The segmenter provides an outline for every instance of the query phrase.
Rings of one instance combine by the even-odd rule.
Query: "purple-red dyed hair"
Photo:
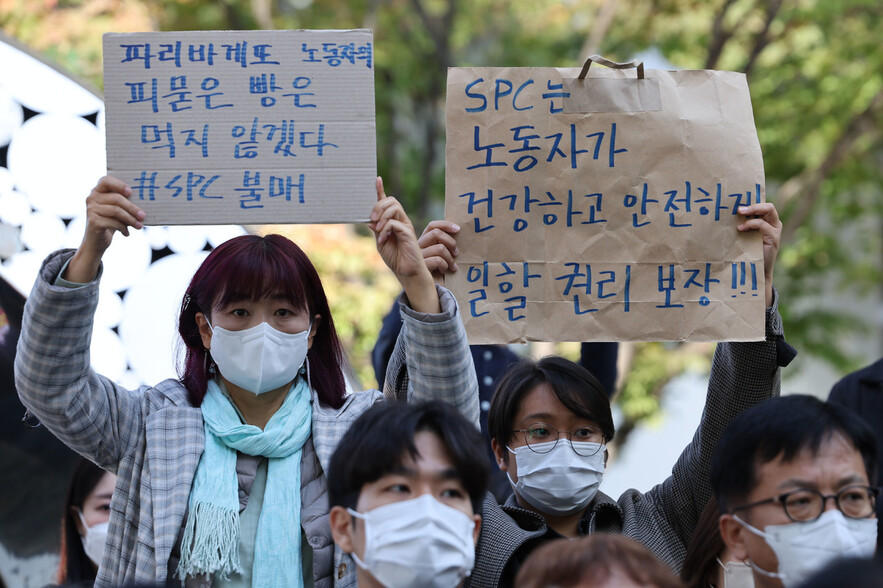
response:
[[[342,347],[334,326],[326,296],[317,271],[303,251],[290,240],[280,235],[271,234],[266,236],[248,235],[237,237],[227,241],[213,250],[195,273],[182,301],[178,330],[186,347],[185,360],[180,380],[187,389],[193,406],[200,406],[206,394],[209,376],[206,372],[209,352],[204,348],[195,316],[197,312],[202,312],[210,318],[214,309],[236,300],[257,300],[268,295],[280,294],[288,298],[296,308],[308,310],[310,316],[321,315],[321,319],[308,354],[311,382],[322,402],[335,408],[342,406],[345,392]]]

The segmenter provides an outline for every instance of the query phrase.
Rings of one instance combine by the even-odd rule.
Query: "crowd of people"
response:
[[[714,353],[702,421],[668,477],[646,493],[631,489],[616,498],[600,490],[615,429],[610,402],[616,345],[588,349],[580,364],[553,355],[536,361],[495,354],[495,348],[470,349],[454,297],[440,283],[440,276],[456,270],[456,227],[434,221],[419,238],[398,200],[385,195],[380,178],[370,223],[379,252],[402,286],[388,336],[377,353],[384,389],[346,393],[345,359],[319,276],[303,250],[281,235],[236,237],[213,250],[194,275],[181,302],[178,327],[186,355],[180,377],[129,391],[90,369],[89,347],[102,270],[101,260],[115,233],[142,228],[145,217],[126,184],[110,176],[101,179],[87,199],[87,228],[79,248],[52,253],[44,263],[27,304],[15,364],[17,390],[28,411],[84,458],[74,474],[63,511],[60,584],[109,586],[356,586],[369,587],[648,586],[783,587],[841,585],[882,586],[883,572],[872,560],[877,544],[877,475],[881,454],[870,410],[859,416],[850,407],[880,406],[882,396],[860,399],[845,383],[828,404],[804,395],[779,396],[780,370],[795,354],[785,340],[773,278],[781,231],[777,210],[770,202],[741,207],[739,231],[761,233],[764,248],[766,339],[758,342],[721,342]],[[474,357],[501,359],[478,380]]]

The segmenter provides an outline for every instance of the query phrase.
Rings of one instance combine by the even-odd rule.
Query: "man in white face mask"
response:
[[[337,565],[340,574],[349,565],[356,564],[359,588],[457,588],[473,569],[475,546],[481,527],[478,509],[487,490],[488,469],[487,460],[477,448],[483,443],[481,434],[451,406],[437,402],[421,404],[382,403],[370,408],[348,430],[333,455],[328,472],[328,492],[331,509],[330,520],[334,541],[346,555]]]
[[[800,585],[838,557],[871,558],[875,552],[877,529],[875,510],[879,490],[876,486],[876,440],[873,432],[852,410],[836,405],[826,404],[811,396],[795,395],[774,399],[748,410],[734,420],[721,439],[714,456],[711,480],[722,514],[720,520],[721,535],[735,559],[746,562],[753,570],[755,585],[760,588],[791,588]]]

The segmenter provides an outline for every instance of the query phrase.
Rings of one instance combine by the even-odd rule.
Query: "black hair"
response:
[[[836,559],[801,585],[801,588],[827,588],[833,586],[848,586],[852,588],[883,588],[883,563],[869,559],[850,557]]]
[[[560,402],[570,411],[599,425],[607,443],[612,439],[615,433],[609,399],[602,385],[588,370],[573,362],[558,356],[547,356],[538,361],[524,360],[510,366],[498,381],[488,414],[488,433],[500,446],[505,447],[511,439],[514,419],[526,395],[545,382],[549,385]]]
[[[416,460],[419,454],[414,441],[417,432],[429,431],[436,434],[446,448],[460,481],[469,495],[474,512],[479,513],[488,487],[489,465],[483,446],[485,442],[479,430],[454,408],[440,400],[410,404],[387,402],[377,403],[361,415],[350,427],[341,440],[332,456],[327,477],[330,507],[341,506],[354,509],[363,486],[378,480],[399,467],[407,454]]]
[[[828,441],[836,432],[849,440],[862,457],[870,485],[875,485],[877,477],[877,444],[873,430],[851,409],[834,404],[830,404],[808,395],[790,395],[770,399],[745,411],[733,419],[723,434],[714,452],[710,473],[712,486],[721,513],[730,513],[738,501],[744,501],[756,484],[758,467],[780,457],[787,462],[793,460],[797,454],[806,449],[816,455],[822,443]]]
[[[71,475],[63,506],[61,526],[61,543],[58,581],[60,585],[75,584],[94,581],[96,576],[94,565],[85,552],[76,522],[79,518],[78,512],[82,512],[84,502],[97,486],[107,472],[85,458],[80,458]]]
[[[720,534],[719,527],[720,514],[716,499],[712,496],[707,503],[701,514],[692,534],[681,569],[680,577],[687,588],[702,588],[715,585],[719,569],[718,559],[726,546]]]

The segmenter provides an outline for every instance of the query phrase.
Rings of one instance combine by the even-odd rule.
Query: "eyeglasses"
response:
[[[556,446],[562,432],[566,434],[575,453],[581,456],[588,457],[596,454],[603,446],[605,439],[604,435],[596,429],[588,426],[581,427],[573,431],[560,431],[552,425],[544,423],[534,423],[525,428],[513,430],[512,433],[522,433],[529,448],[536,453],[543,454],[551,452]]]
[[[777,503],[781,505],[789,519],[795,522],[811,522],[816,520],[823,514],[827,500],[833,498],[838,509],[847,518],[859,519],[868,518],[875,512],[876,500],[882,490],[878,487],[873,487],[862,485],[852,485],[844,488],[835,494],[827,495],[812,489],[796,489],[774,497],[743,505],[733,509],[732,513],[768,503]]]

